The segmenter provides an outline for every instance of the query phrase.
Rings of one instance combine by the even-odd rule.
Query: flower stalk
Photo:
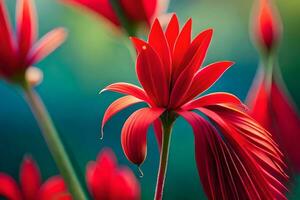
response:
[[[68,155],[60,138],[56,130],[52,120],[41,99],[39,96],[29,84],[25,83],[23,86],[25,96],[38,123],[43,134],[43,136],[54,159],[59,170],[67,185],[70,192],[75,200],[87,200],[86,196],[77,176],[76,175],[75,170]]]
[[[173,124],[175,120],[174,117],[167,112],[162,117],[163,134],[162,137],[162,144],[160,156],[160,161],[158,173],[155,194],[154,200],[160,200],[162,199],[164,186],[166,176],[168,161],[170,145],[172,130]]]

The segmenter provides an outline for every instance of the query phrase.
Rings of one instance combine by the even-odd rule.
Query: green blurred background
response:
[[[118,36],[98,18],[94,16],[76,9],[64,6],[53,0],[36,0],[39,17],[40,36],[57,26],[66,27],[69,31],[69,37],[65,44],[38,65],[44,72],[44,81],[37,89],[44,100],[56,124],[59,131],[79,168],[84,173],[87,161],[95,159],[99,151],[104,147],[111,147],[117,155],[119,162],[130,167],[138,177],[137,168],[126,160],[120,145],[120,130],[126,118],[136,107],[127,109],[116,116],[107,124],[104,140],[100,141],[100,122],[106,107],[119,96],[110,92],[98,95],[99,90],[110,83],[122,81],[137,83],[133,62],[127,47],[128,43],[127,39]],[[214,37],[206,60],[206,64],[219,60],[232,60],[237,63],[209,90],[232,92],[244,100],[258,66],[258,55],[249,38],[248,29],[249,16],[252,5],[252,0],[191,0],[185,1],[171,0],[169,11],[177,13],[182,23],[190,17],[193,17],[193,31],[194,35],[202,30],[210,27],[214,28]],[[0,88],[0,170],[8,173],[17,178],[20,163],[24,154],[31,153],[39,165],[44,179],[58,172],[45,144],[35,121],[18,88],[16,88],[1,81]],[[194,147],[192,130],[187,123],[180,118],[175,126],[171,144],[170,158],[165,190],[165,199],[205,199],[196,169],[194,157]],[[284,37],[280,47],[279,60],[285,82],[298,107],[300,107],[300,56],[300,0],[282,1],[277,1],[284,25]],[[140,180],[143,192],[143,199],[153,199],[158,163],[158,152],[156,143],[151,128],[148,141],[148,153],[146,161],[142,166],[145,175]],[[300,177],[290,193],[290,199],[300,199]],[[10,11],[11,19],[14,19],[14,12],[15,0],[6,0]]]

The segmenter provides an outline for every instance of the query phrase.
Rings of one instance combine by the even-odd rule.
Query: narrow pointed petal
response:
[[[234,63],[229,61],[221,61],[223,62],[218,62],[211,64],[206,67],[205,67],[200,70],[195,74],[192,82],[190,87],[186,93],[183,101],[189,101],[194,98],[208,89],[222,76],[225,71],[231,67]]]
[[[148,43],[143,40],[140,39],[136,37],[130,37],[130,39],[132,43],[136,50],[137,54],[138,55],[142,50],[144,46],[148,45]]]
[[[55,199],[62,200],[71,200],[71,196],[68,194],[66,186],[63,179],[59,176],[56,176],[49,178],[42,186],[37,197],[41,200],[51,200]]]
[[[38,62],[47,56],[61,45],[65,40],[67,36],[67,31],[63,28],[57,28],[48,33],[41,39],[38,42],[34,47],[30,58],[30,63],[34,63]]]
[[[19,50],[19,55],[21,60],[25,59],[29,52],[32,45],[35,41],[37,37],[37,17],[36,12],[35,5],[33,0],[18,0],[17,3],[16,21],[17,23],[17,31]]]
[[[151,99],[158,105],[167,105],[168,103],[168,89],[169,85],[168,85],[166,72],[159,57],[152,47],[148,45],[146,45],[140,53],[137,58],[136,69],[139,81],[145,90],[149,97]]]
[[[99,155],[96,162],[90,162],[87,167],[86,175],[87,183],[89,189],[92,195],[95,200],[107,199],[111,199],[111,195],[110,186],[112,183],[112,179],[117,166],[116,161],[117,163],[115,156],[112,151],[108,149],[104,149]]]
[[[37,195],[41,184],[41,178],[40,173],[38,167],[33,159],[29,156],[25,156],[20,169],[20,182],[23,194],[25,199],[28,200],[34,199]]]
[[[202,107],[219,104],[235,104],[233,105],[244,107],[243,103],[241,102],[239,98],[229,93],[221,92],[216,92],[218,93],[213,93],[203,96],[188,103],[183,106],[182,109],[186,110],[190,110],[194,109],[198,107]]]
[[[22,200],[22,198],[20,190],[17,184],[13,178],[3,173],[0,173],[0,196],[10,200]]]
[[[102,124],[102,132],[105,125],[109,119],[122,110],[128,107],[137,103],[143,102],[143,100],[137,98],[129,95],[120,98],[112,103],[107,109],[103,117]]]
[[[111,189],[112,187],[111,195],[112,193],[112,198],[110,199],[122,199],[135,200],[139,200],[141,195],[139,183],[138,182],[132,171],[127,168],[123,167],[124,168],[117,169],[114,176],[112,180],[112,184]]]
[[[172,76],[177,70],[177,69],[180,65],[190,45],[191,41],[192,20],[193,19],[189,19],[184,26],[178,36],[176,40],[173,52],[173,63]]]
[[[141,165],[146,157],[147,147],[147,137],[148,128],[155,120],[159,118],[164,111],[164,109],[160,108],[142,108],[131,115],[126,121],[123,127],[122,131],[121,140],[123,149],[127,158],[133,163],[137,165]]]
[[[155,134],[159,149],[160,151],[161,149],[162,144],[163,128],[162,123],[160,119],[158,119],[154,121],[153,124]]]
[[[0,3],[0,44],[1,42],[0,49],[0,64],[3,65],[10,65],[10,64],[14,58],[14,50],[12,34],[12,30],[7,12],[7,10],[5,6],[5,1],[1,0]]]
[[[169,45],[170,51],[172,54],[173,52],[174,46],[177,38],[179,34],[179,22],[177,17],[174,13],[166,29],[165,34],[167,40]]]
[[[131,95],[135,97],[144,101],[148,102],[150,101],[147,95],[143,89],[139,87],[128,83],[120,82],[119,83],[115,83],[108,86],[101,91],[101,93],[105,91],[111,91],[116,92],[127,95]]]
[[[299,144],[300,138],[300,119],[295,107],[290,99],[288,98],[283,89],[277,82],[273,82],[272,86],[271,95],[271,99],[272,109],[274,116],[275,120],[274,125],[274,133],[277,133],[276,138],[277,136],[279,142],[283,147],[283,149],[286,153],[295,171],[300,171],[300,148]]]
[[[165,71],[164,73],[165,73],[167,81],[168,86],[171,78],[171,53],[168,44],[167,40],[161,26],[159,21],[156,19],[153,24],[149,35],[149,44],[157,54],[159,56],[163,66],[162,66]]]
[[[274,190],[271,184],[272,182],[267,179],[265,174],[261,172],[259,164],[254,160],[242,141],[230,138],[227,134],[232,134],[233,131],[228,128],[227,130],[221,129],[221,132],[224,133],[224,138],[220,136],[216,128],[197,114],[190,112],[180,112],[179,114],[185,118],[190,123],[193,128],[195,137],[195,153],[199,174],[206,193],[210,199],[276,199],[278,194]],[[283,194],[281,199],[286,199]],[[202,161],[206,159],[206,163]]]

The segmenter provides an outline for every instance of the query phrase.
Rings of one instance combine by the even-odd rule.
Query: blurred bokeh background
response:
[[[120,145],[120,130],[127,116],[138,106],[127,109],[119,114],[110,121],[106,127],[104,140],[100,141],[100,122],[105,109],[118,95],[111,93],[97,94],[103,87],[114,82],[122,81],[137,83],[134,67],[134,63],[128,50],[128,41],[114,33],[99,18],[79,10],[62,5],[54,0],[36,0],[39,17],[40,36],[55,27],[60,26],[66,27],[69,31],[69,37],[65,44],[38,65],[44,71],[44,80],[38,89],[54,120],[58,129],[81,172],[84,173],[87,162],[95,159],[99,151],[104,147],[111,147],[117,155],[119,162],[130,167],[138,177],[137,168],[126,160]],[[191,0],[185,1],[171,0],[169,11],[177,13],[182,23],[190,17],[193,17],[193,33],[196,34],[202,30],[210,27],[214,28],[214,37],[206,60],[206,64],[218,60],[231,60],[236,62],[235,66],[226,73],[209,91],[225,91],[232,92],[244,100],[258,66],[258,55],[249,38],[248,30],[249,26],[249,16],[252,5],[252,0]],[[0,171],[6,172],[18,178],[18,171],[23,155],[28,153],[34,156],[39,165],[44,179],[58,172],[41,135],[37,125],[19,89],[0,81]],[[205,199],[196,168],[194,157],[194,147],[192,130],[187,123],[180,119],[176,123],[172,138],[169,165],[165,190],[165,199]],[[284,1],[276,0],[284,23],[284,37],[280,47],[279,60],[284,79],[291,94],[298,107],[300,107],[300,19],[300,0],[294,0]],[[144,177],[139,179],[142,185],[143,199],[153,199],[158,162],[158,152],[156,143],[151,129],[148,138],[148,153],[146,161],[142,166]],[[288,199],[300,199],[300,178],[297,177]],[[10,11],[11,19],[14,19],[15,0],[6,0]]]

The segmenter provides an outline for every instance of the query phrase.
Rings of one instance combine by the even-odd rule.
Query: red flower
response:
[[[0,51],[0,76],[10,81],[23,81],[25,72],[27,68],[40,61],[58,47],[64,40],[66,36],[65,30],[61,28],[54,29],[37,42],[36,43],[37,35],[37,17],[33,0],[17,0],[16,25],[16,39],[14,37],[5,5],[5,0],[0,0],[0,44],[1,42]]]
[[[96,162],[90,162],[88,165],[86,175],[87,179],[87,183],[94,200],[112,200],[121,199],[132,200],[136,200],[140,199],[140,188],[139,184],[131,170],[125,167],[118,167],[116,159],[114,154],[110,149],[105,149],[100,153]]]
[[[267,51],[269,51],[273,49],[277,44],[281,36],[281,22],[278,13],[277,15],[277,11],[275,8],[272,4],[272,0],[258,0],[257,4],[254,8],[254,17],[253,22],[254,34],[253,36],[257,42],[261,47]]]
[[[120,0],[118,5],[121,9],[123,14],[127,21],[134,25],[141,23],[145,23],[149,26],[154,18],[162,12],[164,11],[168,4],[168,0],[134,0],[136,1],[128,0]],[[119,17],[115,9],[115,8],[110,0],[61,0],[69,4],[73,4],[85,7],[108,20],[117,27],[121,27],[122,21]]]
[[[61,200],[71,200],[72,198],[68,193],[63,180],[60,176],[56,176],[49,178],[43,185],[41,182],[41,176],[38,167],[32,158],[28,156],[25,156],[22,164],[20,170],[20,185],[18,185],[14,179],[10,176],[4,173],[0,173],[0,196],[10,200],[50,200],[54,199]]]
[[[136,103],[145,102],[149,107],[136,110],[126,121],[122,130],[121,140],[123,149],[128,159],[138,165],[142,164],[146,156],[147,130],[150,125],[154,125],[160,146],[164,137],[161,125],[174,121],[177,116],[181,116],[191,124],[195,138],[195,155],[199,174],[205,191],[209,199],[273,199],[278,197],[285,199],[284,195],[286,189],[282,181],[288,178],[283,171],[285,165],[282,159],[282,155],[269,133],[247,114],[244,106],[238,98],[231,94],[219,92],[209,94],[196,98],[214,84],[219,78],[233,63],[228,61],[217,62],[202,68],[205,56],[211,40],[213,31],[209,29],[201,33],[191,40],[191,30],[192,20],[188,20],[180,32],[178,18],[174,15],[164,33],[157,19],[153,24],[147,43],[137,38],[131,38],[138,53],[136,64],[136,71],[140,82],[143,88],[126,83],[115,83],[103,89],[121,93],[127,95],[112,103],[105,112],[102,124],[102,128],[110,118],[123,109]]]

